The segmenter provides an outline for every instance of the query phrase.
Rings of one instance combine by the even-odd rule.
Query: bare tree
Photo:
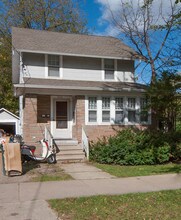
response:
[[[151,82],[154,83],[156,78],[156,74],[157,70],[166,66],[169,64],[173,65],[175,59],[173,59],[177,45],[176,35],[172,33],[174,32],[176,28],[175,23],[177,18],[176,17],[180,10],[179,5],[172,0],[165,1],[159,0],[121,0],[117,10],[112,10],[108,0],[107,1],[107,5],[112,25],[118,30],[120,38],[129,40],[129,43],[133,46],[137,53],[139,58],[144,62],[144,67],[141,69],[144,70],[148,65],[151,70]],[[163,10],[167,7],[163,7],[165,3],[167,3],[169,10],[165,11]]]

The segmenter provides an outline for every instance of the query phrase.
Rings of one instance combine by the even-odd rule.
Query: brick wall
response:
[[[32,95],[30,94],[25,96],[24,100],[23,119],[23,135],[24,141],[28,144],[32,144],[37,141],[43,138],[44,136],[44,130],[46,124],[47,126],[47,123],[50,123],[50,118],[42,118],[42,116],[43,114],[48,115],[50,115],[50,96],[44,96]]]
[[[121,125],[123,126],[117,125],[86,125],[85,128],[86,133],[90,141],[96,141],[100,138],[105,137],[103,136],[108,137],[115,135],[118,131],[129,127],[134,127],[135,129],[135,127],[139,129],[145,129],[148,127],[146,126],[140,126],[142,125],[136,126],[125,126]]]
[[[75,99],[75,120],[76,124],[74,125],[72,130],[73,132],[73,138],[77,138],[79,142],[81,142],[82,136],[82,127],[85,123],[85,96],[76,96]]]

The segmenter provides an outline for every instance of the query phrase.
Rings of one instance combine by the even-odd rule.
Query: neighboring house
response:
[[[6,133],[15,135],[16,134],[20,134],[20,121],[19,117],[4,108],[1,108],[0,111],[0,129],[3,129]]]
[[[19,96],[20,102],[20,115],[24,140],[30,142],[42,138],[45,125],[48,125],[54,138],[59,139],[76,139],[80,142],[82,141],[82,127],[90,140],[95,140],[99,137],[115,134],[116,130],[126,126],[136,126],[140,128],[150,125],[151,121],[150,114],[144,111],[144,107],[146,103],[146,99],[144,98],[145,86],[135,82],[134,75],[134,62],[135,52],[116,38],[88,35],[60,33],[19,28],[12,28],[13,59],[13,80],[16,96]]]

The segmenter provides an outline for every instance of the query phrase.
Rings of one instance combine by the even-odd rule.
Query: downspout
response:
[[[22,95],[20,96],[19,97],[19,115],[20,119],[19,124],[19,134],[22,135],[23,135],[23,95]]]
[[[20,119],[19,126],[19,134],[23,136],[23,95],[19,96],[19,115]],[[20,68],[19,83],[24,83],[23,78],[23,63],[22,58],[22,54],[20,51],[20,61],[19,59]]]

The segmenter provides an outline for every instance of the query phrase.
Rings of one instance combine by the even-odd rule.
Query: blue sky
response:
[[[107,22],[100,24],[100,20],[102,16],[102,9],[101,11],[102,5],[95,0],[82,0],[80,6],[82,9],[86,14],[87,19],[88,23],[88,26],[90,33],[99,34],[104,34],[104,32],[107,27]]]

